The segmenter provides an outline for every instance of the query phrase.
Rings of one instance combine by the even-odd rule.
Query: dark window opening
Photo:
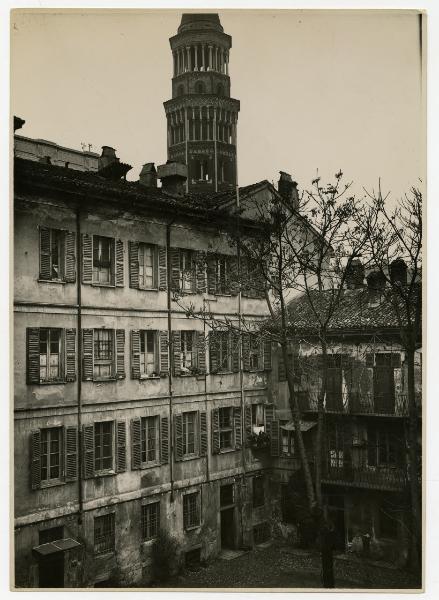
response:
[[[233,484],[230,484],[226,485],[222,485],[220,488],[220,506],[222,507],[229,506],[233,504],[234,504],[234,486]]]
[[[264,479],[262,475],[253,477],[253,506],[254,508],[258,507],[263,506],[265,502]]]

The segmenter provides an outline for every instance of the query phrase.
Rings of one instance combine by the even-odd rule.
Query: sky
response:
[[[238,123],[238,169],[240,186],[266,179],[277,183],[279,170],[288,171],[303,189],[308,188],[317,171],[324,183],[334,180],[334,175],[340,168],[359,196],[377,186],[379,177],[383,189],[397,198],[425,176],[425,141],[418,14],[414,11],[384,11],[218,10],[224,31],[233,37],[230,58],[231,95],[242,102]],[[11,111],[27,121],[19,134],[49,140],[68,147],[81,148],[81,143],[92,144],[92,150],[100,153],[102,144],[114,147],[121,160],[134,166],[127,178],[136,179],[145,162],[165,163],[166,159],[166,125],[163,104],[171,95],[172,57],[168,39],[176,33],[182,10],[56,11],[32,11],[13,12],[11,22]]]

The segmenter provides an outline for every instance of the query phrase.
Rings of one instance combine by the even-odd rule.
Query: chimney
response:
[[[17,130],[22,128],[26,121],[21,118],[14,115],[14,120],[13,118],[14,124],[14,132]]]
[[[98,174],[110,180],[116,181],[122,177],[126,179],[126,173],[133,167],[125,163],[121,163],[119,158],[116,155],[115,149],[109,146],[102,146],[102,153],[98,160]]]
[[[162,183],[162,189],[170,193],[180,195],[184,194],[186,190],[185,185],[187,178],[187,166],[183,163],[168,161],[166,164],[158,166],[157,171],[157,175]]]
[[[143,186],[147,188],[157,188],[157,172],[154,163],[147,163],[143,165],[143,166],[139,176],[139,183]]]
[[[386,281],[385,276],[381,272],[377,271],[372,271],[366,277],[369,295],[369,304],[372,306],[377,306],[380,304],[382,295],[383,295],[385,289]]]
[[[299,199],[297,187],[297,183],[293,181],[291,175],[285,172],[280,171],[280,177],[278,183],[278,192],[294,210],[298,210],[299,204]]]
[[[362,288],[365,274],[364,267],[359,259],[354,259],[352,261],[347,269],[345,276],[345,281],[347,289],[355,289]]]
[[[404,260],[399,258],[395,260],[390,264],[390,277],[392,284],[396,285],[405,286],[407,285],[407,266]]]

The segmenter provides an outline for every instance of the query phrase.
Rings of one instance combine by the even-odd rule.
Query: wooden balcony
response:
[[[330,464],[326,466],[321,482],[341,485],[387,491],[401,491],[404,487],[407,481],[404,470],[398,467],[382,466],[368,467],[370,466],[354,467],[348,465],[336,466]]]
[[[364,395],[354,394],[342,394],[339,396],[329,396],[326,402],[325,409],[326,413],[346,414],[355,415],[371,415],[391,417],[407,417],[409,413],[408,408],[408,399],[407,394],[396,394],[392,396],[384,396],[368,394]],[[317,412],[317,395],[304,391],[299,393],[299,402],[302,412]],[[418,414],[421,415],[421,397],[419,393],[416,399]]]

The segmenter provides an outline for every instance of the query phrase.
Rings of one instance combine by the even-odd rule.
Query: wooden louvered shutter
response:
[[[168,417],[162,417],[160,420],[160,464],[167,464],[169,461],[169,421]]]
[[[245,428],[247,435],[251,434],[252,432],[252,405],[246,405],[244,411],[245,409]]]
[[[205,340],[203,332],[195,332],[195,340],[197,356],[197,367],[200,373],[206,373],[206,357]]]
[[[175,414],[174,417],[175,444],[175,461],[181,461],[183,457],[184,448],[183,447],[183,414]]]
[[[233,407],[233,411],[234,433],[235,449],[240,449],[242,446],[242,414],[241,407]]]
[[[83,462],[84,478],[92,478],[94,475],[94,459],[95,461],[94,452],[94,427],[93,423],[88,425],[84,425],[82,430],[83,438],[82,442],[83,450]]]
[[[160,350],[160,376],[163,377],[167,376],[169,372],[169,353],[168,332],[166,331],[159,332]]]
[[[39,275],[40,279],[45,280],[52,280],[51,263],[51,234],[49,228],[40,227],[40,271]]]
[[[220,409],[216,408],[211,410],[211,421],[212,443],[212,454],[218,454],[220,451],[220,438],[219,415],[219,410]]]
[[[31,489],[37,489],[40,487],[41,479],[41,434],[40,430],[34,430],[31,434]]]
[[[174,376],[179,376],[181,373],[181,331],[172,331],[172,342],[173,364],[173,372]]]
[[[93,329],[82,329],[82,358],[83,380],[88,381],[93,380]]]
[[[281,350],[278,354],[278,381],[281,382],[286,381],[286,368],[283,353]]]
[[[159,290],[163,291],[167,289],[167,258],[166,247],[160,246],[157,247],[158,259],[158,276],[159,282],[158,284]]]
[[[218,372],[219,363],[218,348],[217,340],[218,338],[217,332],[209,332],[209,349],[210,369],[210,373],[214,374]]]
[[[179,249],[175,248],[171,248],[170,251],[171,273],[171,289],[177,292],[180,288],[180,254]]]
[[[197,292],[202,294],[206,292],[206,267],[205,252],[198,252],[195,254],[196,272],[196,286]]]
[[[75,232],[65,231],[65,269],[64,280],[68,283],[75,283],[76,279],[76,236]]]
[[[125,421],[117,421],[116,424],[116,472],[120,473],[126,471],[126,425]]]
[[[263,358],[264,370],[271,370],[272,366],[271,358],[272,354],[272,348],[271,341],[269,340],[264,340],[263,345]]]
[[[199,416],[199,456],[207,456],[208,436],[207,419],[207,415],[206,411],[200,411]]]
[[[129,241],[128,245],[129,253],[129,287],[135,289],[139,289],[139,243],[134,241]]]
[[[93,279],[93,236],[89,234],[82,234],[82,282],[85,284],[91,284]]]
[[[141,468],[141,417],[136,417],[131,420],[131,469],[136,470]]]
[[[78,431],[76,426],[68,426],[64,428],[65,451],[65,481],[75,481],[78,476]]]
[[[231,294],[234,295],[238,294],[240,284],[238,270],[238,264],[237,257],[233,256],[228,258],[229,280],[229,289]]]
[[[72,382],[76,380],[76,329],[70,328],[65,330],[65,380],[68,382]]]
[[[280,426],[278,420],[272,420],[270,428],[270,440],[271,456],[275,457],[279,456],[280,436]]]
[[[210,254],[207,259],[207,290],[209,294],[216,294],[216,259],[215,255]]]
[[[124,248],[123,241],[119,239],[115,243],[115,261],[116,265],[115,274],[115,285],[119,287],[124,287]]]
[[[232,372],[239,372],[240,368],[239,351],[239,338],[240,340],[239,332],[235,331],[230,332],[231,340],[231,360]]]
[[[140,330],[131,330],[131,374],[133,379],[140,379]]]
[[[125,330],[121,329],[117,329],[116,332],[116,375],[117,379],[122,379],[126,377],[125,368]]]
[[[266,433],[270,435],[271,431],[271,426],[272,422],[274,419],[274,405],[272,404],[269,404],[265,405],[265,417],[266,429]]]
[[[250,369],[250,334],[248,333],[242,333],[242,348],[243,370],[245,371],[249,371]]]
[[[40,381],[40,328],[27,328],[27,384],[38,384]]]

